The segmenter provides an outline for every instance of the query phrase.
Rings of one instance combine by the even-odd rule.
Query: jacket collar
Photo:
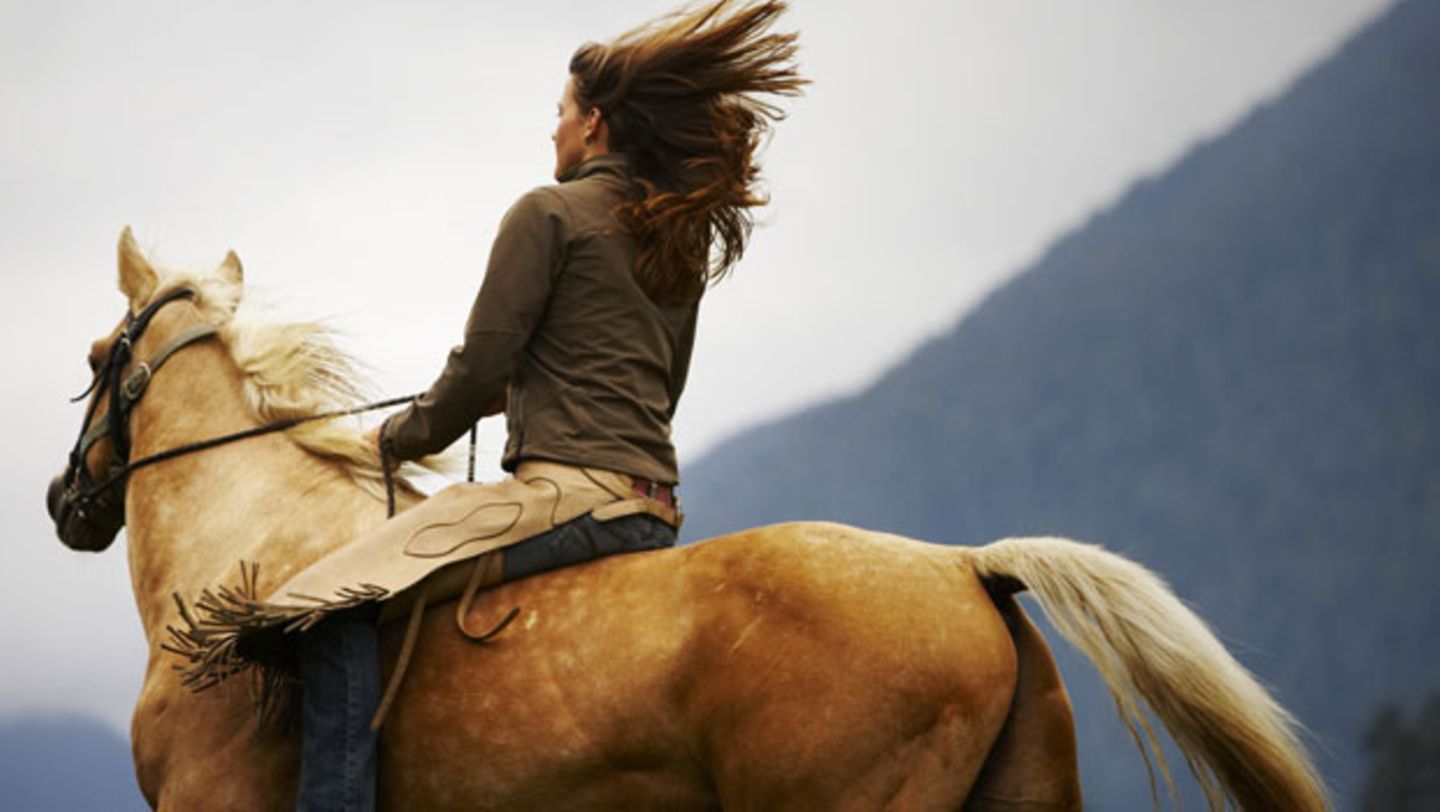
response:
[[[595,156],[572,167],[556,179],[562,183],[577,180],[593,174],[604,173],[622,176],[628,175],[630,170],[630,161],[626,154],[618,152],[612,152]]]

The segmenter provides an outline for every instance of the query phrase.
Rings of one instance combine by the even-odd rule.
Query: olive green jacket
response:
[[[519,198],[502,220],[481,287],[466,324],[463,344],[451,350],[441,375],[415,403],[386,422],[384,440],[399,459],[412,459],[442,450],[466,432],[488,406],[505,397],[508,438],[501,465],[512,472],[521,460],[533,459],[596,467],[667,483],[679,481],[669,427],[687,375],[699,304],[663,306],[651,302],[633,279],[634,241],[611,212],[629,188],[629,164],[624,155],[611,153],[587,160],[562,176],[560,184],[536,188]]]

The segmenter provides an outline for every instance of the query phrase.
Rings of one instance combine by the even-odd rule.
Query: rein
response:
[[[283,431],[311,422],[360,414],[413,402],[419,394],[396,397],[348,408],[287,419],[167,449],[132,461],[128,458],[131,445],[127,430],[130,414],[161,365],[181,349],[218,333],[216,324],[200,324],[183,330],[148,361],[142,361],[128,376],[122,373],[133,358],[133,349],[157,312],[171,302],[195,297],[191,288],[177,288],[149,304],[140,314],[127,313],[125,325],[88,388],[71,402],[78,401],[103,386],[111,391],[110,411],[92,424],[99,399],[92,400],[70,460],[66,478],[67,500],[82,509],[96,505],[111,513],[115,510],[100,498],[106,492],[125,481],[131,473],[157,463],[247,439]],[[108,435],[112,441],[113,470],[101,481],[95,483],[84,460],[93,444]],[[395,516],[395,488],[389,449],[381,442],[381,465],[386,493],[388,518]],[[469,480],[473,482],[476,434],[472,426],[470,442]]]
[[[125,478],[133,471],[174,458],[239,441],[282,431],[310,422],[354,415],[409,403],[419,394],[392,398],[345,409],[335,410],[314,415],[283,420],[217,437],[185,444],[146,456],[132,462],[125,462],[119,471],[111,475],[85,495],[92,498]],[[388,501],[388,513],[393,516],[394,512],[393,479],[389,471],[387,458],[385,477]]]
[[[201,441],[186,443],[126,463],[116,472],[84,494],[84,498],[93,498],[124,479],[133,471],[171,459],[235,442],[279,432],[318,420],[327,420],[347,417],[412,402],[420,394],[408,394],[402,397],[393,397],[364,405],[296,418],[282,420]],[[395,485],[386,467],[386,492],[389,502],[390,515],[395,515]]]

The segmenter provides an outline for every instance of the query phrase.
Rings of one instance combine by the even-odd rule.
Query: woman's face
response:
[[[575,99],[573,76],[566,81],[557,110],[558,120],[552,138],[555,144],[556,162],[554,174],[557,180],[567,171],[582,161],[585,157],[584,135],[586,122]]]

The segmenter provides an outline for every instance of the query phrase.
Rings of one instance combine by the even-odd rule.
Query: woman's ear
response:
[[[598,141],[601,147],[608,151],[608,130],[600,108],[591,106],[586,112],[584,122],[584,143],[593,144]]]

